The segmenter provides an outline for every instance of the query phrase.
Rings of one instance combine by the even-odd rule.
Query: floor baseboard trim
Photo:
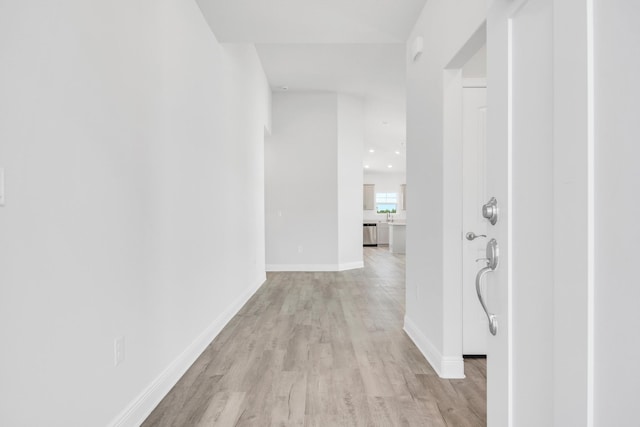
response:
[[[337,264],[266,264],[266,271],[271,272],[330,272],[343,271],[361,268],[364,268],[364,261],[359,261],[357,262],[353,262]]]
[[[436,372],[440,378],[453,379],[465,378],[464,371],[464,361],[462,357],[444,357],[441,353],[419,329],[415,323],[405,315],[404,326],[404,330],[406,333]]]
[[[266,270],[254,281],[255,285],[254,285],[252,294],[247,300],[259,289],[263,286],[267,279],[266,276]]]
[[[140,426],[153,410],[175,385],[188,369],[229,322],[264,283],[267,278],[260,277],[256,284],[252,284],[230,307],[215,319],[213,323],[202,332],[174,361],[170,363],[158,377],[110,423],[108,427],[131,427]]]
[[[356,269],[364,268],[364,262],[362,261],[356,261],[358,262],[341,263],[338,267],[338,271],[344,271]]]
[[[339,271],[338,268],[339,268],[338,264],[266,264],[266,271],[271,272],[332,272]]]

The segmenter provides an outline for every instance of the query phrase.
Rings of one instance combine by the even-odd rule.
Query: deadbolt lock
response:
[[[487,203],[483,205],[482,210],[482,216],[487,219],[488,219],[491,224],[494,225],[497,223],[498,217],[498,210],[497,201],[493,196]]]

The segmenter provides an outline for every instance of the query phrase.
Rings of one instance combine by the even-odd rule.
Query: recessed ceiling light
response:
[[[390,168],[394,167],[390,164],[386,167]]]
[[[399,155],[400,153],[400,151],[395,151],[395,154]]]
[[[371,153],[374,153],[376,151],[373,149],[369,149],[370,154]]]
[[[284,91],[287,91],[288,90],[288,86],[281,86],[280,89]]]
[[[383,125],[387,125],[390,123],[387,121],[383,121],[382,123]]]
[[[371,166],[368,165],[364,165],[364,168],[368,168]]]

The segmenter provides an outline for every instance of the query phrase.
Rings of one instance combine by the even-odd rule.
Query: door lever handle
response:
[[[467,240],[472,241],[480,237],[487,237],[485,234],[477,235],[473,232],[467,232],[465,236]]]

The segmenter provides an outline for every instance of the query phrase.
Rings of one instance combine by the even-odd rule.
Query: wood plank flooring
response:
[[[467,378],[463,380],[441,380],[403,331],[404,301],[404,255],[390,254],[387,247],[365,248],[365,269],[335,273],[269,273],[267,281],[211,344],[146,420],[142,426],[451,426],[486,426],[486,371],[484,359],[466,359],[465,364]]]

